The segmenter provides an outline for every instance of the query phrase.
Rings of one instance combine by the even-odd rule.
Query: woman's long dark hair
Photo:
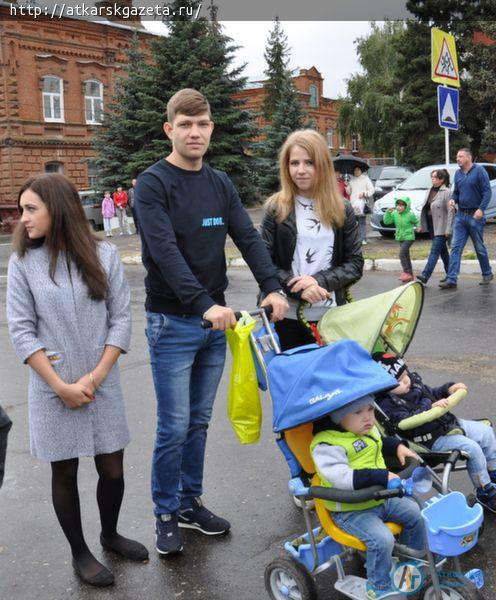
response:
[[[99,260],[97,252],[97,244],[99,240],[92,232],[88,223],[76,188],[68,178],[60,174],[45,174],[30,178],[22,185],[18,195],[18,207],[21,212],[20,198],[27,189],[36,193],[47,207],[51,220],[50,230],[46,237],[32,240],[29,237],[23,223],[19,222],[14,233],[13,244],[18,255],[22,257],[30,249],[46,244],[50,255],[49,275],[53,281],[60,251],[66,251],[68,258],[72,259],[88,288],[90,297],[95,300],[102,300],[107,296],[108,284],[107,277]]]

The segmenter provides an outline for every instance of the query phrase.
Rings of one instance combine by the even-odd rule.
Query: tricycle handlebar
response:
[[[272,306],[268,306],[261,308],[248,312],[249,315],[254,317],[261,316],[264,312],[269,319],[272,314]],[[202,329],[208,329],[212,327],[212,323],[206,319],[202,319],[201,324]],[[235,315],[236,320],[239,320],[241,317],[241,312],[236,310]]]

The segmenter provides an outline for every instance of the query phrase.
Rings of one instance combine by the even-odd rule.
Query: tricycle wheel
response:
[[[469,581],[464,582],[458,579],[453,581],[453,587],[446,585],[441,585],[442,595],[442,600],[484,600],[484,595]],[[436,600],[436,596],[434,586],[431,585],[426,591],[423,597],[423,600]]]
[[[266,568],[265,573],[265,585],[271,599],[274,600],[317,600],[317,595],[314,580],[302,564],[293,559],[285,557],[280,557],[271,562]]]

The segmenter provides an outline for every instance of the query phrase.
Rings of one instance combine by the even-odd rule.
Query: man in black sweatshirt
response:
[[[152,494],[156,519],[156,549],[162,555],[183,550],[178,527],[194,528],[210,536],[229,531],[230,523],[208,510],[201,502],[205,444],[213,403],[224,366],[226,347],[224,330],[236,325],[234,311],[225,305],[224,293],[228,285],[224,250],[227,233],[239,248],[266,297],[261,306],[272,305],[274,321],[283,319],[288,307],[269,255],[243,207],[234,186],[226,174],[203,163],[203,157],[208,148],[213,128],[208,101],[203,95],[193,89],[182,89],[169,100],[164,131],[172,141],[173,151],[165,160],[158,161],[139,176],[135,196],[135,207],[140,225],[143,262],[147,271],[146,286],[147,335],[157,402],[157,429],[152,468]],[[200,323],[202,316],[214,325],[210,330],[201,330]]]

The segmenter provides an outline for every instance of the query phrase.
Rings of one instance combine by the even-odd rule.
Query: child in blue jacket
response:
[[[468,454],[467,468],[474,486],[479,503],[496,513],[496,440],[493,428],[482,422],[459,418],[447,411],[444,415],[409,431],[403,431],[402,435],[415,442],[420,443],[437,452],[458,449]],[[404,361],[397,355],[378,352],[373,355],[374,359],[398,381],[398,386],[389,392],[376,396],[376,402],[394,425],[406,418],[419,414],[437,406],[448,407],[447,397],[460,389],[467,389],[465,384],[449,382],[439,387],[431,387],[425,384],[418,374],[410,374]]]

